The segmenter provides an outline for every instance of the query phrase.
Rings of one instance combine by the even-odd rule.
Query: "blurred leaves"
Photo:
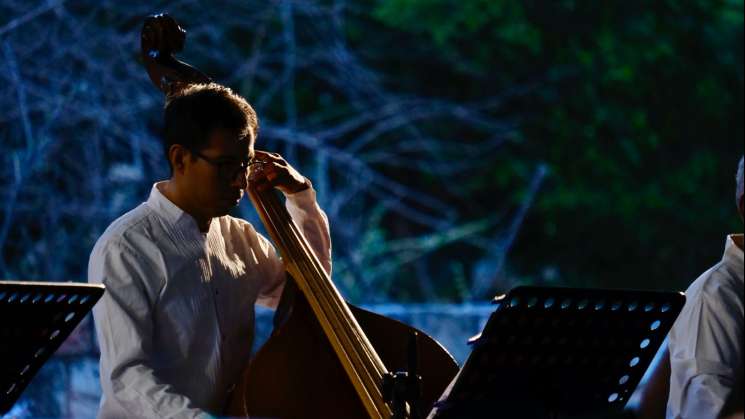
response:
[[[742,230],[731,198],[734,189],[733,176],[737,160],[743,151],[743,2],[697,0],[646,2],[509,1],[389,0],[379,2],[375,17],[423,42],[432,42],[452,64],[441,64],[456,79],[466,68],[481,90],[462,90],[463,95],[495,91],[538,74],[554,75],[537,93],[511,105],[529,115],[521,125],[524,142],[495,155],[489,177],[475,182],[501,186],[526,180],[522,165],[532,160],[546,160],[552,172],[511,254],[511,270],[517,275],[540,282],[544,265],[557,266],[563,284],[655,288],[684,288],[699,272],[720,258],[725,233]]]

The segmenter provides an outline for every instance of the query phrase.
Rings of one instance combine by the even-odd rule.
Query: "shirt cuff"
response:
[[[285,195],[289,203],[299,208],[306,208],[313,205],[316,201],[316,192],[311,184],[307,189],[294,193]]]

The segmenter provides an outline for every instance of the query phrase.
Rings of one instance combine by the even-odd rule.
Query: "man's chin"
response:
[[[234,201],[232,200],[227,200],[220,203],[217,207],[215,213],[217,214],[214,216],[218,217],[230,214],[232,210],[238,207],[240,199]]]

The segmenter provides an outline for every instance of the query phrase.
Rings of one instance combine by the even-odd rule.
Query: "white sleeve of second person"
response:
[[[161,383],[150,364],[151,360],[153,327],[151,313],[151,304],[143,279],[157,274],[148,269],[146,263],[124,244],[116,241],[110,241],[95,247],[89,265],[88,282],[105,284],[106,288],[104,295],[93,310],[97,335],[101,351],[101,373],[104,397],[113,399],[129,417],[145,418],[164,417],[185,419],[213,417],[202,410],[195,408],[189,398],[174,392],[172,386]],[[122,412],[107,412],[104,404],[98,418],[118,417]]]
[[[717,419],[734,385],[735,369],[742,357],[742,310],[736,306],[737,297],[729,294],[735,291],[719,286],[712,295],[702,289],[701,295],[687,302],[669,335],[671,364],[670,394],[667,406],[667,419]]]

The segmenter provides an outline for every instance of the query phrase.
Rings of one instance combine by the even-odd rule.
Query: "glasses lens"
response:
[[[244,174],[249,164],[248,162],[233,162],[229,163],[225,163],[220,166],[221,174],[225,179],[234,180],[240,174]]]

